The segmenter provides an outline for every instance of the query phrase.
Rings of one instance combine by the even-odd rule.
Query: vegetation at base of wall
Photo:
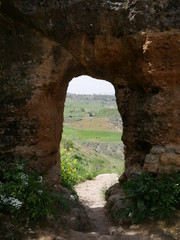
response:
[[[0,208],[2,212],[11,214],[16,218],[20,217],[28,222],[30,220],[37,220],[42,217],[46,215],[49,211],[50,204],[50,200],[48,195],[42,183],[42,177],[34,173],[26,174],[25,171],[25,165],[21,162],[17,161],[12,163],[1,162],[0,171],[0,177],[1,181],[0,188]]]
[[[147,219],[154,220],[161,220],[167,217],[170,217],[175,210],[180,207],[180,173],[175,173],[171,175],[163,174],[162,176],[158,177],[151,173],[144,172],[140,175],[136,176],[124,183],[123,188],[126,197],[122,199],[121,198],[122,202],[127,203],[126,207],[119,210],[117,217],[125,221],[129,221],[135,223],[139,223]]]
[[[98,154],[91,150],[90,152],[85,148],[81,146],[80,147],[74,143],[70,140],[64,138],[61,147],[61,152],[60,150],[61,158],[61,181],[62,185],[68,188],[74,192],[74,186],[78,183],[82,182],[86,180],[90,180],[97,176],[98,175],[104,173],[110,173],[115,172],[119,174],[120,176],[123,171],[124,167],[124,161],[119,161],[117,164],[117,160],[109,157],[110,156],[103,156],[100,154]]]
[[[60,193],[56,194],[49,192],[47,188],[43,184],[43,178],[34,172],[27,172],[24,162],[19,160],[13,162],[0,161],[0,209],[1,213],[5,216],[9,216],[12,221],[16,224],[20,225],[21,224],[36,222],[43,218],[51,215],[52,217],[55,212],[54,206],[61,205],[63,210],[64,209],[68,211],[68,202],[63,197]]]

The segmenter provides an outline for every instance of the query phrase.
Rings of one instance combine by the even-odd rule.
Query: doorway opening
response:
[[[80,200],[84,205],[87,213],[90,218],[96,218],[95,225],[102,227],[101,232],[106,233],[108,224],[101,223],[98,221],[106,221],[103,210],[105,203],[105,191],[112,185],[117,182],[124,169],[124,165],[123,144],[121,140],[122,134],[122,123],[120,115],[117,109],[114,88],[112,84],[106,81],[94,79],[87,76],[82,76],[71,80],[66,97],[64,112],[64,117],[63,132],[61,144],[61,180],[63,185],[77,192]],[[95,227],[94,231],[98,231]]]

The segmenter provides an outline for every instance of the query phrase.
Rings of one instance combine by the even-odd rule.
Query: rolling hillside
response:
[[[97,165],[97,158],[98,160],[98,173],[113,172],[117,172],[119,173],[122,168],[124,162],[123,159],[123,145],[121,140],[122,134],[122,124],[115,100],[115,97],[110,95],[86,95],[68,94],[66,99],[64,115],[63,140],[64,142],[71,141],[76,147],[75,155],[79,154],[85,156],[83,159],[90,159],[89,162],[92,162],[93,165]]]

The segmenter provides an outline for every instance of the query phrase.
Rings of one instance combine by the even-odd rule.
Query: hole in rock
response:
[[[121,140],[122,132],[122,123],[120,115],[117,108],[113,85],[106,81],[94,79],[87,76],[82,76],[72,80],[69,85],[64,110],[64,115],[63,134],[61,144],[61,174],[62,184],[67,187],[76,190],[80,200],[83,204],[91,222],[93,230],[104,234],[108,233],[109,222],[105,216],[103,208],[105,204],[105,191],[112,185],[117,182],[119,177],[122,173],[124,164],[123,145]]]
[[[141,152],[140,153],[139,158],[139,162],[143,167],[145,157],[148,153],[149,154],[152,147],[152,146],[149,142],[145,141],[137,141],[136,143],[136,147],[137,151]]]
[[[150,150],[152,146],[149,142],[145,141],[138,141],[136,144],[137,149],[142,151],[146,154],[145,155],[149,154]]]

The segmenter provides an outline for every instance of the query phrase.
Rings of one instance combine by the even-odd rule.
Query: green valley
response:
[[[110,173],[114,172],[120,174],[123,170],[124,163],[123,148],[123,144],[121,140],[122,134],[122,125],[120,116],[116,106],[115,96],[109,95],[89,95],[67,94],[66,103],[65,101],[64,120],[62,146],[67,149],[71,149],[71,161],[73,159],[77,161],[77,168],[82,180],[94,177],[102,173]]]

